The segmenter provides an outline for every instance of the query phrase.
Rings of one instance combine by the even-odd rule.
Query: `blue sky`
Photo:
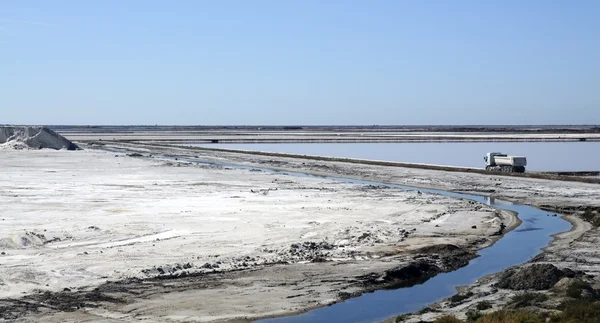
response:
[[[533,0],[529,1],[417,1],[285,0],[153,1],[149,0],[41,1],[0,1],[0,123],[33,124],[421,124],[600,124],[600,1]]]

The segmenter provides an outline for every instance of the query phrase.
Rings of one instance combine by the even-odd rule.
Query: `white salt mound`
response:
[[[12,126],[2,126],[0,129],[0,149],[44,149],[42,148],[57,149],[78,150],[79,147],[67,139],[52,130],[45,127]]]

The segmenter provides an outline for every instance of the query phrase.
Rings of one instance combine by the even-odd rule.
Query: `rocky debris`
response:
[[[36,237],[41,240],[43,241],[47,239],[46,238],[44,234],[38,233],[31,231],[30,232],[26,232],[26,236],[27,235],[31,236]]]
[[[221,262],[213,263],[208,263],[208,262],[201,266],[202,269],[207,269],[211,270],[212,269],[216,269],[220,268],[219,263]],[[231,266],[234,267],[236,266]]]
[[[273,264],[286,264],[291,262],[291,258],[287,257],[289,261],[281,260],[281,257],[268,258],[259,256],[252,257],[248,256],[244,256],[228,258],[222,258],[218,255],[212,255],[208,258],[220,258],[218,260],[206,262],[199,266],[195,266],[191,263],[155,266],[151,268],[141,270],[141,272],[149,277],[163,277],[160,279],[165,279],[171,277],[181,277],[203,273],[222,272],[232,270],[240,270],[252,268],[259,266]],[[202,258],[197,257],[198,260]]]
[[[236,269],[245,269],[257,266],[271,263],[273,261],[259,256],[254,257],[246,256],[242,256],[240,257],[235,257],[228,260],[224,259],[216,262],[212,264],[213,270],[216,268],[220,268],[222,265],[229,268]]]
[[[45,127],[21,126],[2,126],[0,129],[0,149],[41,149],[46,148],[60,150],[60,149],[73,150],[79,150],[80,148],[72,142],[52,130]]]
[[[61,238],[57,237],[54,237],[54,238],[46,240],[45,242],[44,240],[44,244],[50,244],[48,243],[58,242],[62,241]]]
[[[533,264],[519,268],[512,268],[505,271],[499,276],[499,280],[495,287],[506,289],[517,290],[547,290],[551,288],[563,278],[566,277],[574,277],[581,274],[569,269],[562,270],[551,264]]]
[[[129,153],[125,155],[128,155],[126,156],[133,157],[143,157],[145,156],[139,153]]]
[[[181,274],[183,271],[194,268],[192,263],[186,263],[184,264],[166,265],[158,267],[154,267],[150,269],[144,269],[140,271],[146,275],[153,276],[168,275]]]
[[[319,242],[309,241],[301,243],[297,243],[291,244],[289,249],[282,250],[278,254],[282,257],[284,261],[291,262],[302,261],[321,262],[325,261],[332,256],[330,251],[336,248],[336,246],[330,243],[325,241]]]
[[[253,193],[257,194],[268,195],[270,191],[276,191],[279,189],[275,188],[271,188],[267,189],[251,189],[250,192]]]

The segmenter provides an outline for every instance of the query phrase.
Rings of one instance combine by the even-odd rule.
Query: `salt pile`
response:
[[[0,149],[43,149],[41,148],[57,149],[78,150],[79,147],[67,139],[52,130],[45,127],[12,126],[11,126],[0,127]]]

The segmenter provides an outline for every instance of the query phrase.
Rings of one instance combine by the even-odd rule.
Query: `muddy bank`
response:
[[[4,299],[0,301],[0,318],[9,320],[59,322],[65,320],[84,320],[107,321],[118,312],[120,317],[135,317],[139,319],[156,319],[160,317],[162,321],[183,321],[207,320],[249,322],[257,318],[268,317],[301,312],[308,309],[334,303],[340,300],[378,289],[404,287],[420,283],[441,272],[450,271],[464,265],[475,256],[475,252],[451,245],[438,245],[415,251],[412,261],[407,259],[376,259],[370,269],[381,270],[402,261],[408,262],[383,271],[381,275],[374,273],[354,276],[357,270],[365,271],[359,263],[335,263],[329,262],[309,265],[295,264],[269,264],[248,269],[194,273],[185,271],[149,278],[131,278],[105,283],[93,288],[67,289],[57,292],[37,292],[18,299]],[[257,284],[264,285],[260,301],[241,296],[250,293],[255,293]],[[173,319],[173,307],[188,314],[185,318]],[[239,306],[262,308],[250,316],[247,311],[240,311]],[[215,317],[214,309],[225,305],[229,310]],[[307,296],[313,300],[308,304],[301,301]],[[203,305],[198,304],[198,299],[202,299]],[[266,299],[270,300],[269,304],[262,303]],[[229,296],[222,299],[224,293]],[[334,290],[331,285],[338,286]]]

